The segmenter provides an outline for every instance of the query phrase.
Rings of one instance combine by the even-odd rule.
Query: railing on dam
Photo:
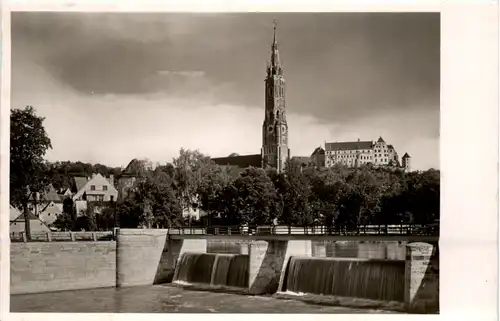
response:
[[[371,236],[380,235],[403,236],[439,236],[439,226],[435,225],[426,225],[404,224],[402,225],[359,225],[349,228],[339,228],[324,226],[224,226],[196,227],[171,227],[168,232],[171,235],[262,235],[260,236],[269,235],[279,236],[286,235],[303,235],[326,236]]]
[[[107,241],[114,240],[115,236],[114,231],[97,231],[95,232],[81,231],[79,232],[32,232],[30,242],[60,242],[99,241]],[[27,242],[26,232],[10,232],[10,238],[11,242]]]

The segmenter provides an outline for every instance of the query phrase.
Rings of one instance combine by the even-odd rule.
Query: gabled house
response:
[[[137,159],[132,159],[129,163],[125,168],[120,174],[117,181],[117,188],[119,193],[118,196],[120,200],[126,199],[129,195],[132,188],[138,179],[143,176],[143,172],[145,169],[142,162]]]
[[[64,200],[64,199],[72,196],[74,194],[72,193],[70,188],[64,188],[59,191],[59,194],[60,198]]]
[[[55,222],[58,216],[62,214],[63,210],[55,202],[51,201],[43,210],[39,212],[39,216],[40,220],[49,226]]]
[[[10,206],[10,223],[14,222],[22,213],[15,207],[11,205]]]
[[[30,231],[34,234],[50,232],[50,228],[36,216],[31,212],[29,212]],[[25,232],[25,219],[23,213],[10,223],[10,233],[16,233]]]
[[[115,201],[117,200],[118,192],[113,183],[113,179],[111,176],[109,179],[104,177],[100,174],[93,174],[91,178],[83,177],[74,177],[75,193],[72,197],[78,214],[87,209],[87,202],[104,202]]]
[[[62,210],[62,206],[63,200],[52,185],[53,184],[49,184],[43,193],[33,193],[30,197],[28,201],[28,207],[30,211],[34,212],[37,217],[41,211],[46,208],[48,204],[52,202]]]

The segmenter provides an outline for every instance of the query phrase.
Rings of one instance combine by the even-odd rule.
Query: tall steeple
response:
[[[276,33],[277,23],[275,19],[274,21],[273,40],[271,48],[271,57],[270,62],[268,65],[268,75],[282,75],[282,71],[283,72],[279,56],[278,44],[277,41]]]
[[[290,154],[288,147],[288,126],[286,121],[285,98],[285,80],[283,76],[283,68],[280,60],[276,32],[276,21],[274,21],[273,40],[271,48],[271,58],[267,65],[267,73],[265,81],[265,118],[263,124],[263,132],[262,163],[263,167],[271,167],[276,168],[278,172],[283,171]]]

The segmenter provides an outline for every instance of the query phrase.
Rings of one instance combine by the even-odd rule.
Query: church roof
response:
[[[325,150],[330,151],[352,150],[368,149],[372,149],[373,145],[372,141],[355,141],[351,142],[342,142],[326,143],[325,146]]]
[[[325,154],[325,150],[321,147],[318,147],[313,151],[314,152],[310,155],[313,156],[318,154],[323,155]]]
[[[232,156],[228,157],[212,158],[211,159],[215,164],[220,165],[236,166],[240,168],[255,167],[262,167],[262,159],[261,154],[253,154],[251,155]]]

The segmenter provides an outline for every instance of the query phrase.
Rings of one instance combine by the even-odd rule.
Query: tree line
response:
[[[214,164],[209,157],[200,152],[181,149],[179,155],[171,162],[151,168],[145,164],[131,189],[128,197],[112,203],[90,203],[84,216],[78,218],[69,199],[64,202],[64,214],[58,218],[56,225],[63,229],[108,229],[116,226],[134,228],[139,226],[154,227],[166,227],[186,225],[266,225],[271,224],[304,225],[320,224],[330,226],[347,227],[359,224],[390,224],[411,223],[424,224],[433,222],[439,218],[440,202],[440,171],[432,169],[425,171],[407,173],[398,169],[365,165],[354,168],[339,166],[328,168],[304,167],[293,160],[289,161],[284,172],[278,173],[273,169],[251,168],[242,169]],[[31,106],[23,110],[13,110],[11,117],[11,203],[23,207],[26,219],[29,193],[40,190],[49,182],[58,187],[65,187],[74,173],[91,175],[95,171],[107,176],[111,174],[119,176],[119,169],[81,163],[59,162],[49,164],[43,160],[44,153],[52,146],[43,126],[43,118],[36,116],[35,111]],[[201,222],[188,215],[196,211],[205,213]]]
[[[361,224],[399,224],[404,223],[427,224],[439,219],[440,207],[440,174],[438,170],[407,173],[401,170],[367,165],[355,168],[340,166],[325,168],[305,167],[293,161],[289,161],[284,172],[278,174],[274,169],[248,168],[239,170],[232,167],[216,165],[200,152],[181,149],[180,154],[174,161],[150,170],[143,170],[130,192],[128,198],[105,206],[98,219],[107,227],[118,225],[125,228],[135,228],[139,226],[165,228],[174,226],[197,225],[261,225],[280,224],[300,226],[321,225],[349,228]],[[201,221],[185,215],[192,211],[200,211],[204,214]]]

